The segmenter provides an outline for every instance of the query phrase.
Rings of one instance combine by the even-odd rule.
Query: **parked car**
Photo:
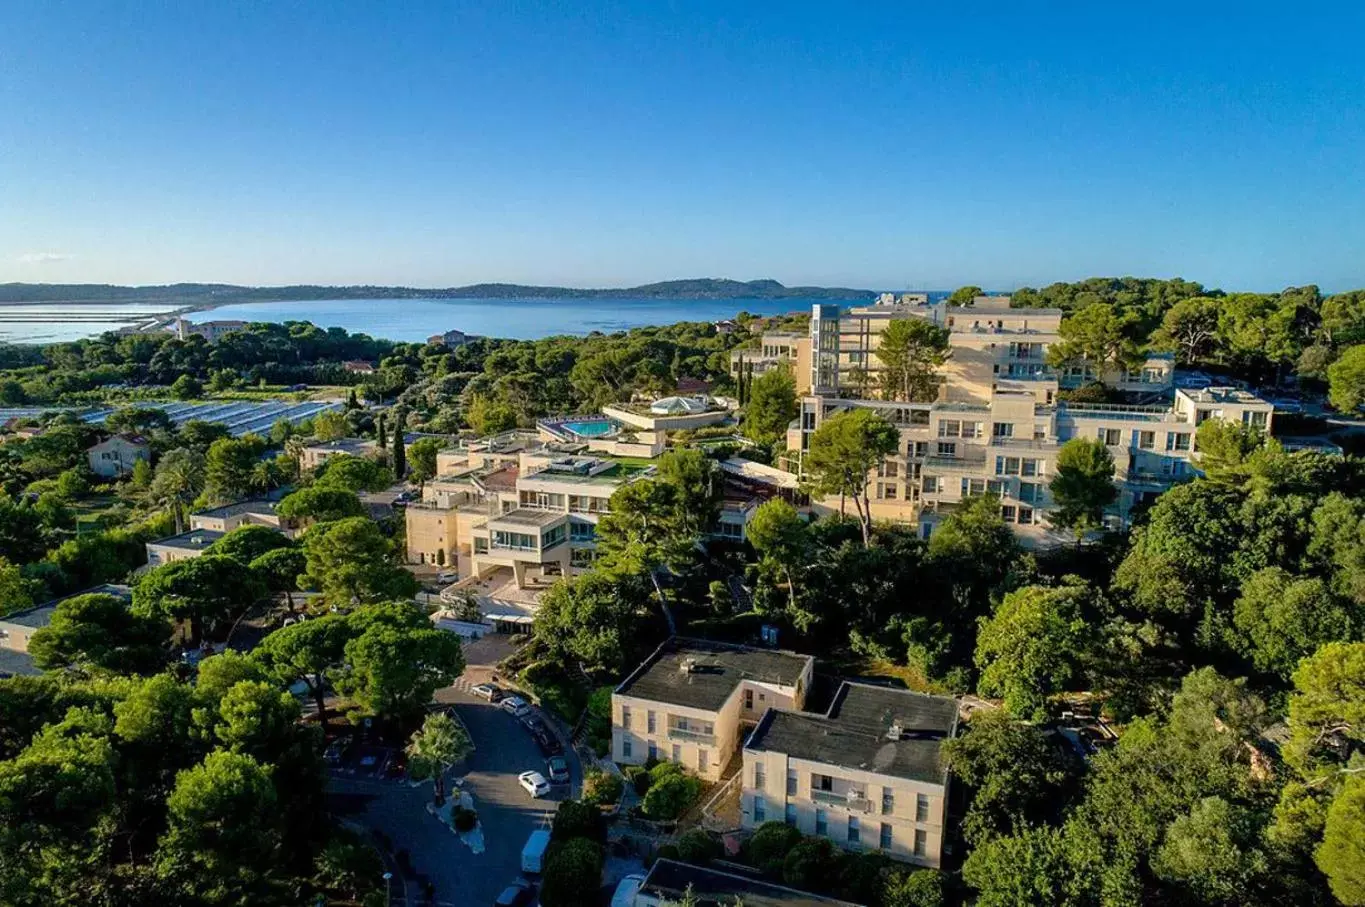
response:
[[[481,683],[471,687],[471,693],[476,696],[486,699],[491,702],[496,703],[504,698],[504,694],[502,690],[495,685],[488,683]]]
[[[547,730],[543,729],[532,733],[532,737],[537,746],[544,755],[549,756],[556,755],[562,752],[563,748],[558,739],[551,733]]]
[[[634,907],[636,896],[645,883],[645,876],[638,874],[624,876],[616,888],[611,901],[611,907]]]
[[[529,771],[518,774],[518,782],[534,799],[549,794],[551,790],[551,786],[547,779],[538,771]]]
[[[436,580],[440,584],[451,584],[457,582],[460,577],[458,571],[442,571],[437,574]]]
[[[342,740],[337,740],[328,745],[324,753],[324,761],[330,765],[340,765],[347,745]]]
[[[563,756],[556,755],[547,760],[547,768],[549,780],[553,784],[565,784],[569,783],[571,777],[569,767],[567,761]]]
[[[534,714],[528,714],[520,717],[520,722],[530,733],[534,734],[546,731],[546,726],[540,717]]]
[[[506,888],[502,892],[494,902],[494,907],[524,907],[533,901],[535,892],[534,886],[522,879],[517,879]]]
[[[517,696],[513,695],[509,695],[499,702],[500,707],[509,713],[517,717],[521,717],[530,713],[530,707],[524,700]]]

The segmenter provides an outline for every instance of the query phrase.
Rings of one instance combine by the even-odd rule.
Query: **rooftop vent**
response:
[[[900,740],[902,737],[905,730],[899,721],[893,721],[888,730],[887,734],[887,738],[891,740]]]
[[[680,664],[680,672],[684,674],[691,674],[696,672],[698,667],[695,658],[691,657],[684,658]]]

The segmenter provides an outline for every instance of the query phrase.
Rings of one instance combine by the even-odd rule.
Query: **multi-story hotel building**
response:
[[[1062,540],[1046,519],[1052,503],[1048,488],[1062,444],[1076,437],[1102,440],[1114,456],[1119,497],[1108,518],[1121,525],[1136,507],[1197,470],[1195,430],[1207,418],[1225,418],[1270,431],[1273,405],[1232,387],[1174,391],[1174,364],[1168,356],[1152,355],[1139,368],[1098,372],[1085,362],[1056,371],[1046,363],[1047,349],[1059,340],[1061,310],[1010,308],[1007,297],[979,297],[973,306],[956,307],[911,300],[855,308],[843,313],[837,305],[815,304],[807,337],[789,342],[796,352],[769,362],[786,361],[794,370],[801,399],[799,415],[787,432],[787,445],[798,468],[813,433],[828,416],[852,408],[874,408],[900,429],[900,447],[871,476],[873,518],[918,524],[926,537],[940,518],[973,494],[992,493],[1001,497],[1001,514],[1027,544],[1047,544]],[[880,386],[881,365],[875,354],[885,325],[900,318],[922,318],[949,330],[949,354],[935,400],[922,403],[871,398]],[[1058,390],[1097,379],[1142,401],[1131,405],[1070,403],[1058,400]]]
[[[846,681],[841,685],[827,713],[820,715],[775,706],[765,713],[743,748],[741,813],[743,828],[753,828],[767,821],[785,821],[805,834],[823,836],[849,850],[879,850],[894,858],[932,867],[940,866],[945,829],[948,775],[939,756],[943,742],[954,735],[959,715],[956,699]]]
[[[793,653],[684,638],[672,638],[663,644],[616,688],[612,697],[612,758],[616,763],[640,765],[652,760],[677,762],[706,780],[717,780],[740,747],[745,733],[771,708],[801,709],[813,677],[814,658]]]

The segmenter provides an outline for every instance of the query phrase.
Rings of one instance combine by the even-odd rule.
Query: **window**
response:
[[[752,710],[754,706],[754,691],[750,688],[746,688],[744,691],[744,710]]]
[[[916,441],[914,444],[914,457],[923,457],[927,455],[928,447],[928,441]]]
[[[1243,424],[1258,429],[1264,430],[1267,423],[1267,414],[1263,411],[1254,411],[1248,410],[1243,412]]]
[[[1213,416],[1213,411],[1208,409],[1199,409],[1196,411],[1195,426],[1201,425],[1205,421]]]
[[[992,436],[997,439],[1012,438],[1014,433],[1013,431],[1014,427],[1012,423],[995,422],[992,428]]]
[[[827,775],[811,774],[811,789],[828,792],[832,790],[832,777]]]
[[[815,819],[815,835],[827,835],[828,831],[828,820],[827,811],[823,809],[817,808]]]
[[[631,726],[631,707],[623,704],[621,712],[621,723],[623,728],[629,729]]]
[[[647,747],[648,759],[651,761],[658,761],[658,747],[656,741],[650,740]]]
[[[1010,457],[996,456],[996,475],[1020,475],[1021,463],[1020,458],[1016,457]]]
[[[1168,432],[1166,438],[1166,449],[1169,451],[1190,451],[1190,434],[1181,432]]]
[[[1003,521],[1008,523],[1015,521],[1016,508],[1011,505],[1005,505],[1001,507],[1001,517]]]
[[[987,480],[986,485],[986,489],[987,493],[999,496],[1003,496],[1005,489],[1005,484],[1003,480]]]
[[[914,833],[914,839],[913,852],[916,857],[923,857],[927,855],[927,835],[925,831],[917,828]]]
[[[709,765],[709,751],[702,749],[698,751],[697,770],[700,772],[704,772]]]
[[[857,844],[860,840],[860,827],[858,818],[854,816],[849,816],[847,827],[847,842],[851,844]]]
[[[894,500],[898,498],[898,485],[894,483],[877,483],[876,492],[877,499],[882,500]]]
[[[473,550],[475,554],[486,554],[489,549],[489,540],[484,538],[473,538]]]
[[[676,763],[681,763],[682,761],[681,745],[674,743],[671,748],[671,760]]]
[[[879,843],[880,849],[886,851],[891,849],[893,845],[893,826],[889,823],[881,823],[880,830]]]
[[[803,412],[802,417],[802,426],[803,430],[812,430],[816,427],[815,422],[816,417],[814,412]]]
[[[1098,430],[1098,439],[1107,446],[1117,446],[1121,444],[1121,430],[1117,429],[1112,429],[1102,428]]]
[[[924,476],[922,481],[923,485],[923,491],[926,493],[938,493],[942,488],[939,477],[933,476]]]
[[[952,442],[938,442],[936,450],[937,456],[944,457],[956,457],[957,449],[956,443]]]
[[[1019,484],[1019,490],[1018,497],[1021,502],[1033,504],[1039,502],[1041,491],[1041,484],[1034,482],[1027,482],[1021,481]]]
[[[885,460],[879,465],[878,472],[878,476],[886,478],[894,478],[898,476],[898,464],[892,460]]]
[[[786,824],[795,827],[797,824],[797,815],[795,803],[788,802],[785,807],[784,816],[784,820]]]
[[[962,436],[964,439],[977,438],[981,437],[983,433],[983,423],[979,422],[962,422]]]
[[[888,788],[883,788],[881,811],[882,815],[890,815],[894,813],[894,792]]]
[[[798,784],[798,778],[796,772],[789,770],[787,777],[786,792],[788,796],[793,796],[797,794]]]
[[[1040,461],[1035,459],[1023,459],[1021,465],[1021,475],[1026,476],[1037,476],[1040,472]]]
[[[1034,521],[1034,512],[1033,508],[1025,506],[1020,506],[1018,510],[1018,523],[1022,525],[1031,525]]]
[[[959,437],[961,433],[961,422],[956,420],[944,420],[939,423],[938,437]]]
[[[921,823],[929,820],[930,801],[928,795],[920,793],[916,795],[916,821]]]
[[[1138,438],[1137,445],[1139,449],[1146,450],[1153,450],[1155,447],[1155,431],[1137,431]]]
[[[763,796],[755,796],[753,799],[753,815],[755,823],[761,823],[765,821],[766,817],[766,805]]]
[[[656,733],[656,712],[650,709],[647,713],[647,731],[650,735]]]
[[[622,754],[624,759],[628,759],[632,758],[632,741],[630,737],[624,737],[622,741]]]
[[[765,789],[765,765],[761,762],[757,762],[754,767],[754,788],[761,791]]]

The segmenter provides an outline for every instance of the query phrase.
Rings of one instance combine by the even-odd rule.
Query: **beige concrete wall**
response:
[[[743,756],[741,812],[743,827],[751,829],[765,821],[785,821],[790,803],[795,826],[804,834],[817,835],[817,809],[823,811],[827,822],[823,835],[842,848],[857,851],[883,850],[890,857],[922,866],[937,867],[941,864],[946,808],[945,788],[940,784],[932,784],[788,757],[784,754],[745,749]],[[836,803],[815,802],[811,795],[811,774],[831,776]],[[858,843],[848,842],[849,816],[858,819]],[[917,819],[918,795],[927,797],[927,814],[924,820]],[[850,788],[860,792],[865,803],[850,805],[846,797]],[[924,855],[914,853],[916,830],[924,833]],[[891,835],[890,848],[880,847],[883,824],[889,826]],[[788,773],[795,773],[795,793],[788,795]],[[757,814],[755,799],[762,798],[762,817]],[[763,787],[757,787],[760,765]]]
[[[457,560],[458,521],[455,510],[410,506],[405,509],[406,535],[406,558],[409,563],[455,567]]]
[[[187,549],[172,547],[165,547],[151,543],[146,543],[146,549],[148,557],[148,564],[158,566],[176,561],[192,559],[201,556],[205,549]]]
[[[87,460],[90,470],[97,475],[108,478],[131,474],[137,460],[150,460],[150,449],[145,445],[134,444],[121,437],[115,436],[92,447],[87,453]]]

